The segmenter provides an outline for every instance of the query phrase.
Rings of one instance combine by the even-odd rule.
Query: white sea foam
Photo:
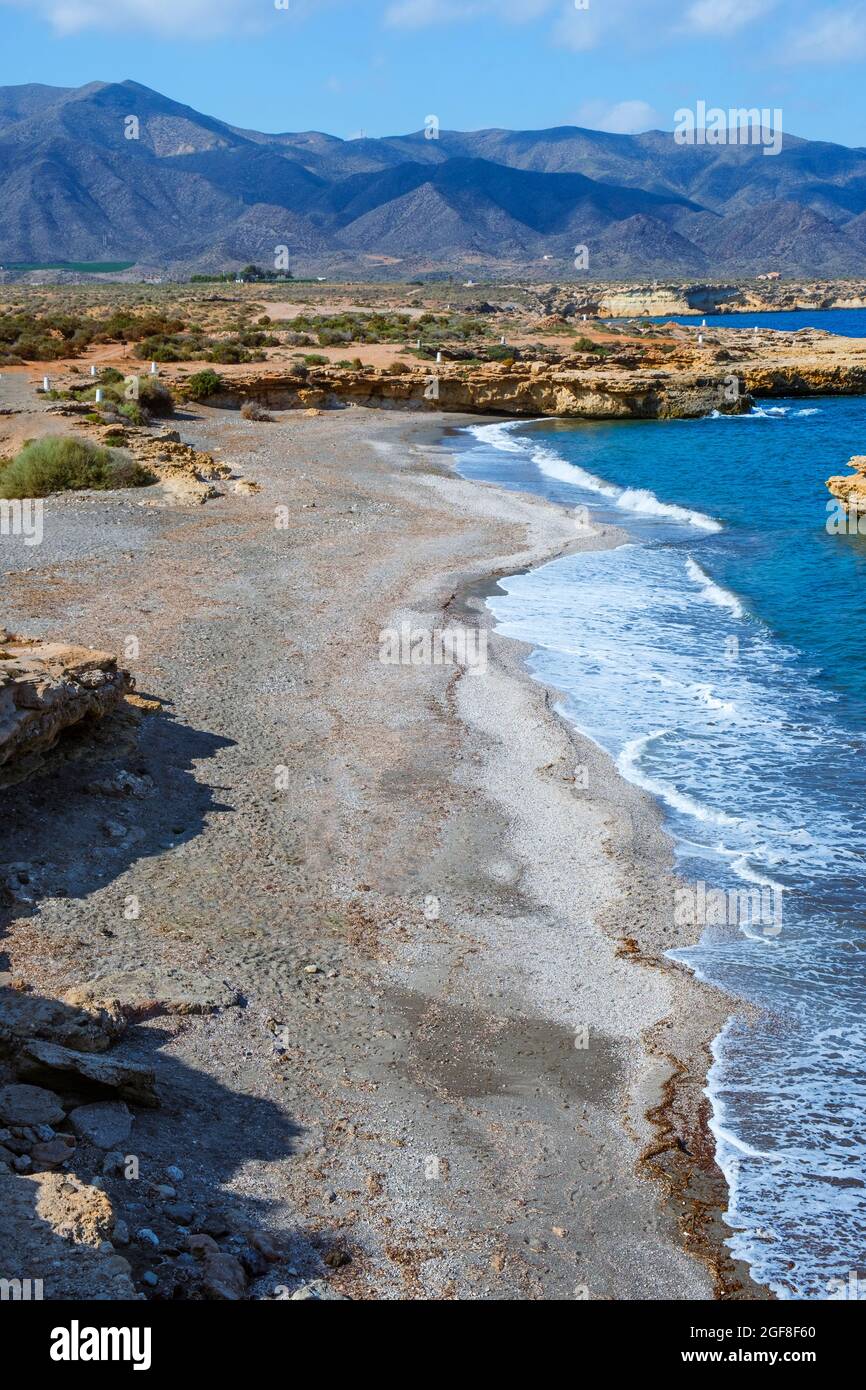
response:
[[[563,713],[617,760],[620,773],[663,803],[670,814],[681,878],[731,890],[784,890],[784,930],[775,937],[753,931],[707,930],[696,943],[669,954],[712,986],[770,1009],[768,1015],[720,1036],[708,1082],[717,1155],[730,1187],[731,1251],[782,1298],[822,1298],[839,1268],[856,1268],[866,1232],[866,1191],[862,1184],[864,1153],[857,1126],[866,1110],[866,1025],[862,1016],[866,963],[845,902],[846,884],[860,882],[866,848],[860,796],[852,806],[845,787],[856,789],[856,747],[836,722],[832,691],[814,688],[809,670],[690,556],[696,537],[677,531],[673,544],[639,543],[609,551],[570,556],[508,580],[490,601],[499,625],[534,645],[532,668],[538,679],[563,692]],[[556,431],[513,435],[514,425],[504,432],[539,468],[538,491],[554,493],[545,477],[572,484],[607,508],[618,505],[622,490],[559,457]],[[727,661],[724,642],[740,622],[748,623],[741,660]],[[728,417],[784,421],[782,406],[750,416]],[[796,428],[797,407],[789,403],[788,426]],[[579,432],[566,447],[580,448]]]
[[[478,441],[503,452],[516,453],[525,453],[524,449],[520,443],[510,437],[510,432],[525,422],[519,420],[467,427],[469,431]]]
[[[617,758],[617,768],[627,780],[658,797],[674,809],[701,822],[732,826],[738,826],[740,821],[724,812],[716,810],[705,805],[673,785],[646,773],[640,766],[641,761],[652,743],[666,736],[671,731],[660,729],[646,735],[642,735],[628,741]]]
[[[736,595],[721,586],[711,579],[697,562],[690,555],[686,560],[686,569],[689,576],[701,589],[701,597],[719,607],[727,609],[740,619],[744,618],[745,612],[742,604]]]
[[[601,479],[579,465],[567,461],[554,451],[544,446],[536,446],[531,453],[532,460],[545,476],[594,492],[610,500],[619,508],[634,514],[671,520],[711,532],[716,532],[722,529],[718,521],[700,512],[663,501],[648,489],[622,488]]]

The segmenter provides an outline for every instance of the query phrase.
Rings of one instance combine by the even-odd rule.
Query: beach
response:
[[[233,1229],[253,1224],[271,1234],[279,1255],[249,1281],[249,1298],[298,1297],[317,1284],[351,1299],[701,1299],[767,1296],[723,1248],[725,1185],[715,1164],[703,1093],[711,1043],[728,1018],[730,1002],[663,957],[691,938],[672,931],[672,852],[657,805],[554,712],[555,697],[525,671],[526,646],[494,634],[485,601],[497,580],[578,548],[618,544],[615,527],[579,531],[569,509],[457,477],[441,418],[370,409],[281,414],[269,425],[199,406],[176,423],[184,442],[209,451],[260,490],[226,491],[203,506],[149,505],[133,492],[48,499],[42,547],[16,553],[6,574],[4,620],[10,631],[66,637],[122,655],[145,706],[127,744],[57,759],[50,775],[15,788],[2,857],[35,865],[27,903],[6,911],[6,985],[57,998],[98,977],[182,969],[237,1001],[191,1013],[159,1008],[129,1028],[119,1050],[154,1066],[163,1106],[136,1114],[131,1143],[151,1184],[168,1164],[184,1171],[182,1198]],[[485,670],[433,664],[383,664],[380,635],[404,626],[432,632],[456,626],[487,633]],[[146,1271],[171,1288],[177,1241],[151,1201],[160,1255],[133,1242],[122,1250],[134,1288]],[[93,791],[93,761],[153,779],[153,797],[110,803]],[[120,1216],[135,1226],[126,1186],[107,1184]]]

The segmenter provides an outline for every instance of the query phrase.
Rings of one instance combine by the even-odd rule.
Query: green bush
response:
[[[49,436],[36,441],[28,442],[0,475],[0,497],[7,499],[43,497],[57,491],[90,489],[104,490],[145,485],[153,480],[147,470],[133,460],[87,441],[63,436]]]
[[[209,369],[191,375],[184,387],[184,394],[194,401],[203,400],[221,391],[223,387],[223,381],[219,374]]]
[[[174,400],[167,387],[152,377],[147,376],[139,378],[137,403],[154,416],[162,417],[174,415]]]
[[[205,360],[223,364],[235,364],[248,362],[254,360],[254,356],[241,345],[229,342],[222,342],[217,344],[205,354]]]

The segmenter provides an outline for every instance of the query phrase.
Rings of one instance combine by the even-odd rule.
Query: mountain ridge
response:
[[[866,150],[785,135],[781,153],[767,158],[761,145],[678,145],[670,132],[621,135],[562,125],[539,131],[445,131],[346,140],[318,131],[266,133],[237,128],[127,78],[72,88],[32,84],[0,88],[0,172],[6,214],[0,225],[0,265],[118,260],[186,271],[224,269],[228,263],[272,263],[278,246],[287,246],[294,274],[372,272],[404,276],[444,266],[473,273],[575,274],[575,247],[588,247],[588,271],[620,276],[711,273],[745,276],[773,269],[788,274],[852,275],[866,273]]]

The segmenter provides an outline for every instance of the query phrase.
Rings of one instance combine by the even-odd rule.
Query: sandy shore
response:
[[[380,662],[382,629],[490,626],[483,597],[497,577],[584,545],[616,544],[615,531],[580,536],[565,509],[455,477],[435,418],[353,409],[311,417],[288,413],[266,426],[207,409],[177,423],[185,440],[211,450],[262,487],[254,496],[227,495],[196,509],[146,506],[138,494],[48,501],[42,547],[5,551],[3,621],[9,629],[116,650],[161,709],[143,719],[133,748],[56,761],[50,777],[9,791],[1,858],[31,865],[30,899],[4,912],[7,977],[53,997],[108,971],[182,966],[236,989],[241,1004],[195,1018],[164,1014],[131,1028],[122,1047],[156,1065],[164,1107],[137,1115],[132,1142],[146,1175],[180,1164],[189,1203],[270,1229],[283,1254],[250,1288],[251,1297],[285,1296],[322,1277],[352,1299],[674,1299],[761,1295],[719,1247],[724,1187],[712,1160],[702,1096],[709,1043],[728,1013],[727,1003],[660,958],[673,945],[671,855],[656,807],[552,712],[550,694],[525,674],[523,647],[491,633],[486,673]],[[154,779],[154,797],[108,804],[92,791],[95,769],[129,768]],[[160,1256],[133,1243],[123,1250],[136,1280],[148,1269],[170,1288],[174,1249],[167,1224]],[[119,1209],[136,1200],[120,1188],[111,1194]],[[141,906],[133,921],[123,911],[132,896]]]

